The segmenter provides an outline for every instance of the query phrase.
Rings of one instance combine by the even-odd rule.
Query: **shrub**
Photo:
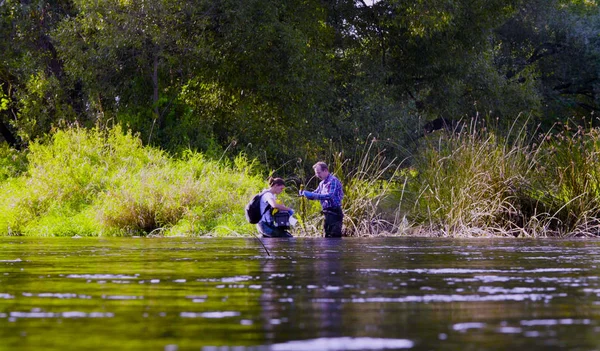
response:
[[[144,235],[151,232],[170,235],[237,232],[243,234],[255,229],[244,220],[243,208],[248,198],[260,189],[263,180],[254,173],[255,164],[241,155],[230,162],[219,162],[206,159],[202,154],[187,151],[178,160],[157,149],[143,146],[140,139],[116,127],[108,131],[77,129],[58,130],[47,142],[32,143],[28,155],[29,167],[26,172],[1,183],[0,193],[5,201],[0,204],[0,232],[11,235],[42,235],[47,236],[70,235]]]
[[[10,148],[7,143],[0,144],[0,182],[6,181],[8,178],[12,178],[17,177],[27,170],[27,159],[26,152],[17,150]]]

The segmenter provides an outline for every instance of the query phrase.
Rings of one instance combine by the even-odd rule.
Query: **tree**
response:
[[[26,1],[4,0],[0,6],[0,49],[5,53],[0,62],[1,107],[0,130],[6,140],[17,135],[26,142],[62,126],[75,123],[86,126],[119,123],[141,134],[144,141],[173,151],[188,147],[221,154],[222,150],[234,148],[281,163],[298,157],[320,158],[327,154],[331,141],[348,150],[359,146],[372,136],[385,141],[401,156],[411,155],[412,140],[420,136],[423,123],[439,117],[457,119],[482,114],[500,118],[502,124],[509,125],[522,112],[550,121],[598,110],[598,4],[580,0],[384,0],[369,2],[358,0],[191,0],[98,1],[94,0]]]
[[[73,101],[61,84],[63,70],[55,48],[48,34],[51,29],[72,11],[71,2],[63,0],[50,2],[42,1],[23,1],[5,0],[0,5],[0,50],[3,54],[0,63],[0,85],[5,102],[4,108],[0,108],[0,131],[5,140],[13,146],[18,146],[17,134],[25,143],[46,133],[52,125],[71,121],[76,117],[71,108]]]
[[[80,81],[85,90],[91,112],[103,123],[113,119],[128,124],[151,140],[166,147],[176,144],[182,130],[176,124],[202,126],[192,130],[213,135],[224,147],[233,140],[268,148],[272,145],[264,135],[285,136],[284,130],[294,131],[306,106],[316,106],[319,94],[326,89],[321,84],[326,67],[322,50],[327,34],[313,18],[320,10],[318,3],[309,1],[288,2],[272,1],[176,1],[153,0],[141,2],[78,1],[78,16],[63,22],[53,34],[66,70],[74,81]],[[286,145],[287,138],[277,146]]]
[[[77,1],[78,15],[62,22],[52,35],[58,44],[60,55],[72,80],[83,85],[90,113],[100,124],[116,119],[129,123],[134,129],[144,133],[150,141],[154,134],[159,134],[166,108],[161,109],[161,96],[170,102],[193,73],[193,68],[207,59],[203,52],[203,31],[207,30],[203,13],[211,6],[209,1],[172,1],[152,0],[143,2],[127,1],[116,2],[108,1]]]
[[[547,124],[575,116],[587,115],[591,112],[596,112],[600,107],[597,93],[599,86],[599,67],[600,51],[598,35],[600,28],[600,12],[597,4],[590,2],[555,0],[546,1],[532,0],[525,3],[507,23],[496,30],[496,34],[501,44],[497,61],[500,70],[504,71],[509,78],[522,76],[524,72],[535,72],[542,109],[539,117]],[[520,77],[519,81],[524,82],[526,77]]]

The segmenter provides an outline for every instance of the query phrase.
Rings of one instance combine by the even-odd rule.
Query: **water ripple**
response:
[[[453,330],[458,331],[465,331],[471,329],[481,329],[485,327],[485,323],[469,322],[467,323],[458,323],[453,326]]]
[[[110,318],[114,317],[114,313],[92,312],[89,313],[76,311],[60,312],[42,312],[38,311],[26,312],[21,312],[15,311],[9,313],[10,318],[69,318]]]
[[[373,297],[361,298],[341,299],[340,301],[344,303],[424,303],[447,302],[478,302],[501,301],[524,301],[528,300],[533,301],[543,301],[547,302],[553,298],[553,295],[543,294],[505,294],[481,296],[482,295],[460,295],[454,294],[452,295],[434,295],[414,296],[392,297]],[[333,302],[336,300],[325,298],[317,299],[312,300],[315,302]]]
[[[182,312],[180,313],[180,317],[185,318],[216,318],[216,319],[220,318],[235,317],[240,315],[240,312],[232,311],[224,311],[222,312],[203,312],[199,313],[193,312]]]
[[[566,325],[588,325],[592,322],[588,319],[570,319],[546,319],[528,320],[524,320],[520,322],[521,325],[526,326],[543,326]]]
[[[104,279],[135,279],[139,276],[137,274],[133,276],[128,275],[116,274],[70,274],[65,277],[69,278],[88,279],[99,279],[97,280]]]
[[[104,299],[111,300],[142,300],[145,298],[142,296],[135,296],[117,295],[102,295],[103,300]]]
[[[48,298],[69,299],[73,299],[77,298],[82,299],[91,299],[92,297],[88,295],[69,293],[40,293],[36,294],[25,292],[21,294],[26,297],[37,297]]]
[[[415,344],[411,340],[403,339],[387,339],[379,338],[359,337],[355,338],[351,337],[338,337],[336,338],[322,338],[303,340],[292,341],[271,345],[271,350],[276,351],[295,351],[318,350],[328,351],[364,350],[406,349],[412,348]]]
[[[496,273],[555,273],[578,272],[583,270],[579,268],[549,268],[527,269],[510,269],[506,270],[494,269],[472,269],[450,268],[442,268],[438,269],[359,269],[359,271],[369,273],[373,272],[378,273],[403,274],[409,273],[428,274],[461,274]]]

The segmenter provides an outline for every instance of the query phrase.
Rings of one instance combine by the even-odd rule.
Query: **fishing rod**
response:
[[[264,244],[260,239],[255,233],[252,233],[253,235],[259,242],[267,253],[269,257],[270,255],[271,257],[270,253]]]

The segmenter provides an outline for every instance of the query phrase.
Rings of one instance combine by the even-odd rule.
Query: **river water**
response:
[[[354,238],[334,239],[313,238],[263,239],[266,249],[255,239],[183,238],[38,238],[0,237],[0,350],[432,350],[600,350],[600,241],[495,239]]]

